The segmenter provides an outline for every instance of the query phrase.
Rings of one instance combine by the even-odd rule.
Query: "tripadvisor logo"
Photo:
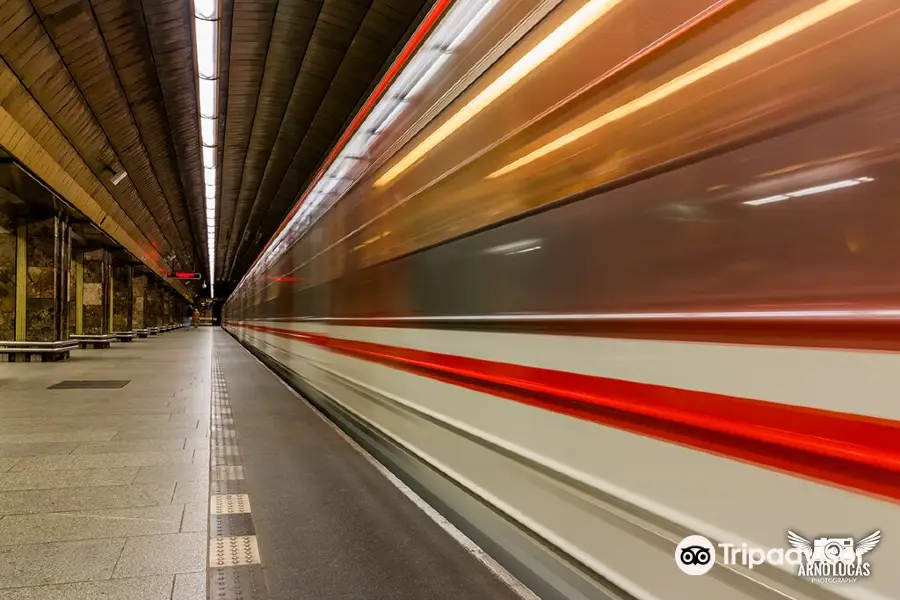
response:
[[[768,549],[725,543],[714,544],[704,536],[692,535],[685,538],[676,546],[675,561],[679,569],[686,574],[694,576],[704,575],[710,571],[717,561],[725,565],[740,565],[750,569],[767,563],[774,565],[790,565],[797,568],[797,575],[818,583],[851,583],[871,575],[871,564],[862,557],[876,548],[881,540],[881,531],[876,531],[858,540],[848,536],[817,537],[809,540],[792,531],[788,531],[786,537],[790,548],[776,548]]]

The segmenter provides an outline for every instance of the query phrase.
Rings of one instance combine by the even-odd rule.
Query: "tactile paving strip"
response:
[[[211,480],[215,481],[233,479],[242,479],[244,478],[242,466],[218,466],[211,468]]]
[[[264,582],[262,568],[258,565],[210,569],[208,577],[209,600],[266,600],[268,596]]]
[[[242,479],[234,479],[230,480],[218,480],[210,482],[210,495],[233,494],[247,493],[246,481]]]
[[[243,514],[211,515],[210,520],[210,535],[213,537],[225,537],[246,536],[255,535],[255,528],[250,513]]]
[[[213,365],[213,386],[210,434],[210,495],[208,595],[209,600],[268,600],[268,595],[263,576],[255,533],[243,471],[238,440],[224,378],[216,358]]]
[[[211,514],[217,514],[221,515],[228,514],[251,513],[250,507],[249,496],[246,494],[230,494],[228,495],[216,495],[211,497],[210,502],[210,508]]]
[[[211,568],[248,565],[259,564],[260,560],[256,537],[254,534],[250,536],[218,537],[210,539],[209,559]]]

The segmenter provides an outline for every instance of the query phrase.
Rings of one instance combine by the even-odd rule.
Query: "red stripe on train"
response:
[[[259,325],[239,324],[243,328],[312,344],[342,354],[367,360],[581,419],[802,476],[891,499],[900,501],[900,422],[838,412],[580,374],[344,339]],[[610,460],[605,456],[597,456],[598,460]]]

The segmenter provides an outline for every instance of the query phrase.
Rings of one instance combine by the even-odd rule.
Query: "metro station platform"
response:
[[[479,553],[419,506],[368,457],[225,332],[215,327],[173,332],[101,350],[76,350],[68,361],[57,363],[0,364],[0,600],[62,600],[341,599],[509,599],[522,597]]]

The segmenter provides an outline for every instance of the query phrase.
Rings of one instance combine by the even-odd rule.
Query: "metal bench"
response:
[[[69,358],[71,350],[78,349],[79,343],[73,340],[66,340],[53,342],[13,341],[0,341],[0,359],[4,362],[47,362],[63,360]]]
[[[132,342],[136,334],[132,330],[127,332],[113,332],[112,335],[114,335],[117,341],[122,342]]]

